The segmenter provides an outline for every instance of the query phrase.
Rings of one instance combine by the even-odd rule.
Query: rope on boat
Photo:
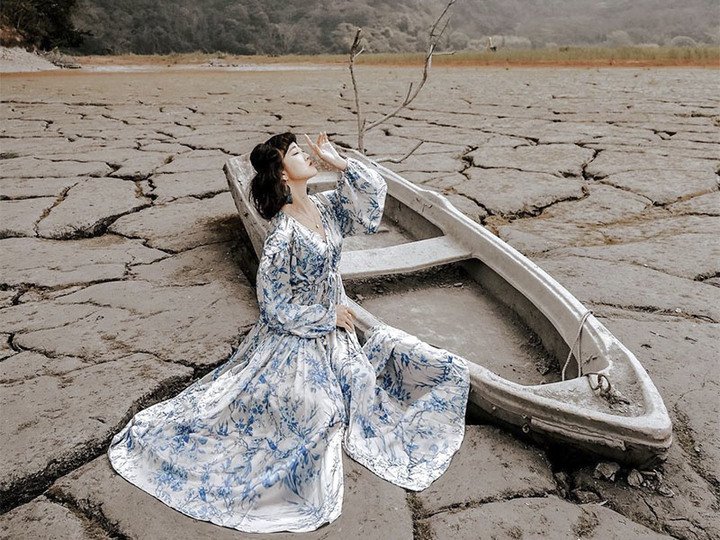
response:
[[[583,326],[588,318],[593,312],[589,310],[587,310],[581,319],[576,337],[570,348],[568,356],[562,370],[562,381],[566,381],[566,370],[573,355],[573,351],[577,345],[578,354],[575,356],[578,368],[578,377],[582,376],[581,353],[581,342],[580,338],[582,333]]]
[[[631,402],[618,391],[613,389],[610,379],[606,374],[598,372],[582,372],[581,336],[583,327],[587,319],[593,313],[589,309],[581,319],[576,337],[571,347],[567,358],[562,370],[562,381],[566,381],[566,370],[569,364],[575,348],[577,345],[577,351],[576,360],[578,368],[578,377],[585,376],[592,391],[598,391],[600,396],[605,399],[614,404],[628,404]],[[593,384],[591,377],[593,375],[597,377],[597,384]]]
[[[606,374],[596,372],[589,372],[585,373],[585,377],[586,376],[591,389],[594,391],[600,390],[600,395],[604,397],[611,394],[612,390],[612,386],[610,381]],[[597,385],[593,385],[590,375],[595,375],[597,378]],[[604,386],[602,382],[604,380],[607,386]]]
[[[593,392],[598,391],[600,396],[606,400],[612,405],[631,405],[631,400],[626,397],[618,390],[613,388],[608,376],[605,374],[597,372],[588,372],[584,374],[587,378],[589,386]],[[593,385],[590,375],[595,375],[597,378],[597,385]]]

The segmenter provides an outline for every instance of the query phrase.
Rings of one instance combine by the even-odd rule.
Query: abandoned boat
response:
[[[663,460],[672,440],[672,426],[662,398],[637,358],[591,314],[577,299],[532,261],[453,207],[443,195],[419,187],[359,153],[350,151],[346,154],[376,169],[387,180],[388,192],[381,229],[376,235],[346,238],[340,266],[348,297],[355,300],[358,336],[380,322],[395,326],[433,345],[450,351],[467,359],[471,375],[470,410],[538,439],[571,444],[575,448],[637,466],[650,466]],[[256,256],[261,253],[267,225],[250,202],[248,188],[254,172],[247,155],[230,159],[225,166],[229,186]],[[308,184],[312,193],[334,188],[339,173],[322,171]]]

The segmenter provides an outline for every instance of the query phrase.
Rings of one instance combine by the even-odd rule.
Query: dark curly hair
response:
[[[256,174],[251,181],[250,190],[253,203],[262,217],[268,220],[275,216],[286,202],[288,189],[282,182],[283,159],[290,145],[296,142],[296,136],[289,132],[273,136],[264,143],[258,144],[251,152],[250,159]]]

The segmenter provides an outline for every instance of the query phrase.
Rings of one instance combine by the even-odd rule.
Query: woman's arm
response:
[[[370,234],[376,232],[382,218],[387,187],[384,179],[378,172],[353,159],[348,158],[346,168],[343,172],[335,190],[324,193],[330,203],[341,229],[343,236],[349,236],[357,234]]]
[[[330,204],[336,219],[340,226],[343,236],[348,236],[362,233],[367,234],[374,233],[379,226],[382,216],[387,188],[384,178],[376,171],[366,166],[359,161],[340,156],[335,148],[329,141],[325,133],[320,133],[316,144],[305,134],[307,142],[320,159],[342,172],[341,177],[335,190],[323,193]]]

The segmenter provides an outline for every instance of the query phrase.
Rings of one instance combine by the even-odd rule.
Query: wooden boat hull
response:
[[[528,435],[539,439],[572,443],[574,447],[637,466],[647,466],[663,460],[672,440],[672,426],[662,399],[646,372],[632,353],[599,322],[576,298],[532,261],[454,208],[442,195],[419,187],[356,152],[350,152],[351,156],[376,169],[387,180],[388,190],[384,220],[397,224],[405,238],[395,238],[390,234],[384,246],[377,247],[367,240],[346,246],[340,267],[344,282],[350,283],[453,265],[519,316],[542,342],[542,346],[563,364],[568,359],[564,380],[542,384],[514,381],[467,357],[471,377],[470,408],[498,422],[515,427]],[[261,253],[267,225],[250,203],[246,187],[254,173],[246,155],[229,159],[224,170],[237,207],[256,254]],[[355,304],[360,334],[381,321],[372,313]],[[322,171],[308,188],[318,191],[332,188],[337,179],[336,173]],[[464,327],[457,328],[457,332],[474,332],[469,320]]]

